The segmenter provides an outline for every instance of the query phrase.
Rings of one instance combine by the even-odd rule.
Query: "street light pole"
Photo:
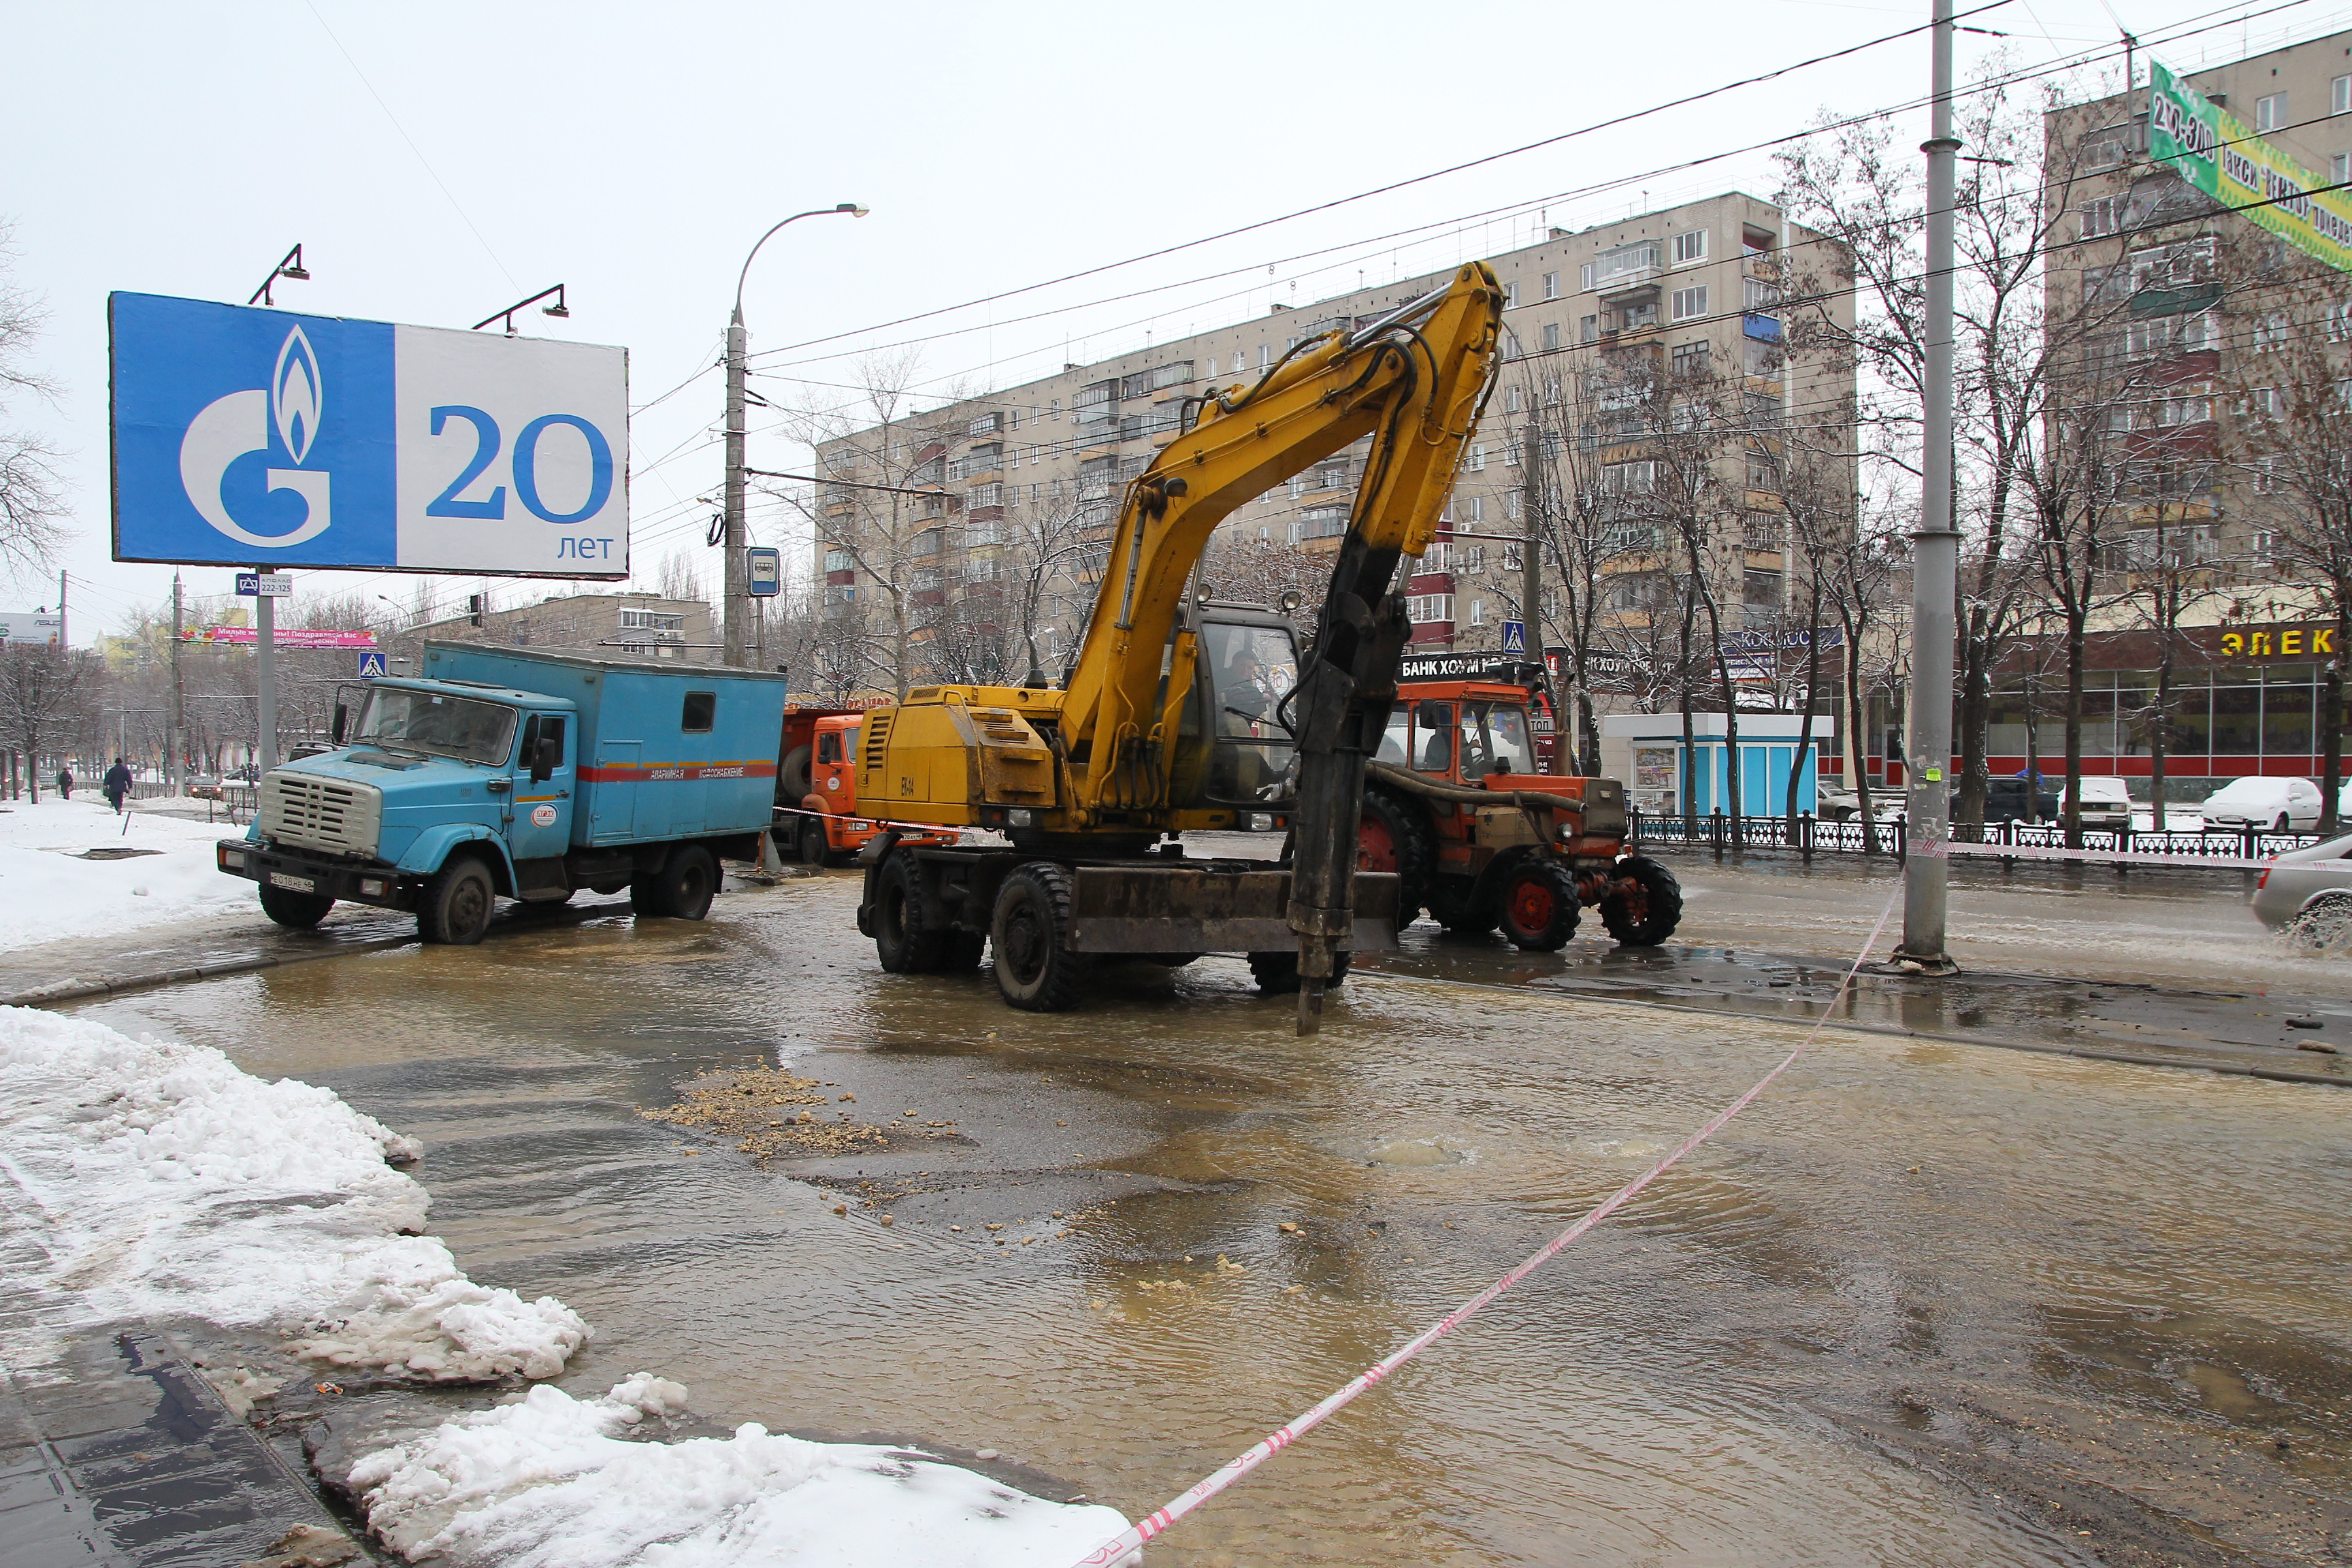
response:
[[[750,266],[768,239],[783,227],[803,217],[838,213],[862,218],[869,209],[853,203],[842,203],[834,207],[797,213],[771,227],[751,248],[742,267],[726,338],[725,476],[723,506],[722,624],[723,661],[730,667],[742,668],[746,660],[745,493],[745,429],[747,337],[742,310],[742,294]]]
[[[1951,974],[1958,969],[1946,951],[1949,787],[1946,775],[1952,752],[1952,686],[1958,536],[1954,522],[1954,437],[1953,367],[1956,166],[1959,142],[1952,136],[1952,0],[1933,0],[1931,137],[1922,147],[1927,157],[1924,416],[1921,515],[1914,543],[1913,658],[1904,935],[1895,957],[1930,973]]]

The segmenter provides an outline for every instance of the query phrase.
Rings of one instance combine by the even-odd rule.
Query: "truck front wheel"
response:
[[[631,883],[632,907],[639,916],[698,921],[706,919],[717,889],[718,868],[708,848],[692,844],[675,847],[658,869]]]
[[[260,904],[265,915],[274,922],[289,929],[305,930],[314,928],[331,909],[335,900],[328,896],[303,893],[278,888],[264,881],[258,889]]]
[[[924,928],[919,876],[912,856],[894,853],[881,868],[872,921],[878,961],[885,972],[896,973],[929,973],[945,966],[947,934]]]
[[[1001,995],[1008,1005],[1027,1011],[1059,1012],[1075,1005],[1090,963],[1088,957],[1067,947],[1072,905],[1072,879],[1067,869],[1048,862],[1034,862],[1013,870],[1002,884],[993,907],[990,937],[994,954],[994,973]]]
[[[453,857],[426,884],[419,909],[419,933],[426,943],[470,945],[478,943],[487,932],[495,903],[495,890],[489,869],[478,858],[467,855]]]

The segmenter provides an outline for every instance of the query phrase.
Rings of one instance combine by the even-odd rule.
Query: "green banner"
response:
[[[2227,207],[2244,209],[2246,217],[2306,253],[2340,269],[2352,270],[2352,195],[2342,190],[2319,190],[2327,184],[2255,135],[2241,121],[2158,64],[2151,62],[2150,158],[2178,169],[2188,181]]]

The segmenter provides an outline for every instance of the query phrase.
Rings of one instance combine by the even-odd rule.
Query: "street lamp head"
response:
[[[568,319],[570,313],[566,305],[559,303],[543,308],[542,314],[551,317]]]
[[[835,211],[847,213],[856,217],[862,217],[868,215],[870,208],[853,203],[837,204]]]

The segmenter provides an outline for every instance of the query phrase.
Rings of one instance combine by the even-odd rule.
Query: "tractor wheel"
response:
[[[1678,881],[1664,865],[1638,855],[1622,859],[1617,868],[1620,877],[1636,884],[1631,895],[1614,892],[1603,897],[1599,905],[1604,926],[1622,946],[1652,946],[1664,942],[1676,930],[1684,903]]]
[[[1261,994],[1267,995],[1295,994],[1301,988],[1297,955],[1295,952],[1267,952],[1248,954],[1248,965]],[[1350,953],[1343,949],[1334,954],[1333,973],[1326,990],[1335,988],[1344,983],[1349,969]]]
[[[289,929],[303,930],[314,928],[332,908],[335,900],[330,897],[279,889],[264,881],[258,889],[260,905],[266,916],[277,924]]]
[[[911,855],[894,854],[882,868],[874,918],[876,947],[882,969],[893,973],[928,973],[944,967],[948,933],[924,928],[918,871]]]
[[[1360,827],[1358,870],[1395,873],[1400,877],[1398,926],[1413,924],[1423,907],[1434,865],[1434,849],[1424,813],[1415,805],[1381,791],[1367,791],[1363,798]]]
[[[990,938],[994,952],[994,973],[1000,993],[1008,1005],[1027,1011],[1059,1012],[1073,1006],[1091,964],[1089,957],[1067,947],[1071,918],[1073,879],[1066,868],[1041,860],[1021,866],[1004,879],[994,903]]]
[[[426,885],[418,911],[420,937],[428,943],[461,945],[478,944],[488,930],[495,902],[494,884],[488,867],[473,855],[453,856]]]
[[[1580,903],[1576,880],[1563,867],[1549,859],[1528,859],[1511,871],[1503,883],[1500,903],[1502,932],[1513,944],[1528,952],[1555,952],[1572,939],[1578,921]]]

